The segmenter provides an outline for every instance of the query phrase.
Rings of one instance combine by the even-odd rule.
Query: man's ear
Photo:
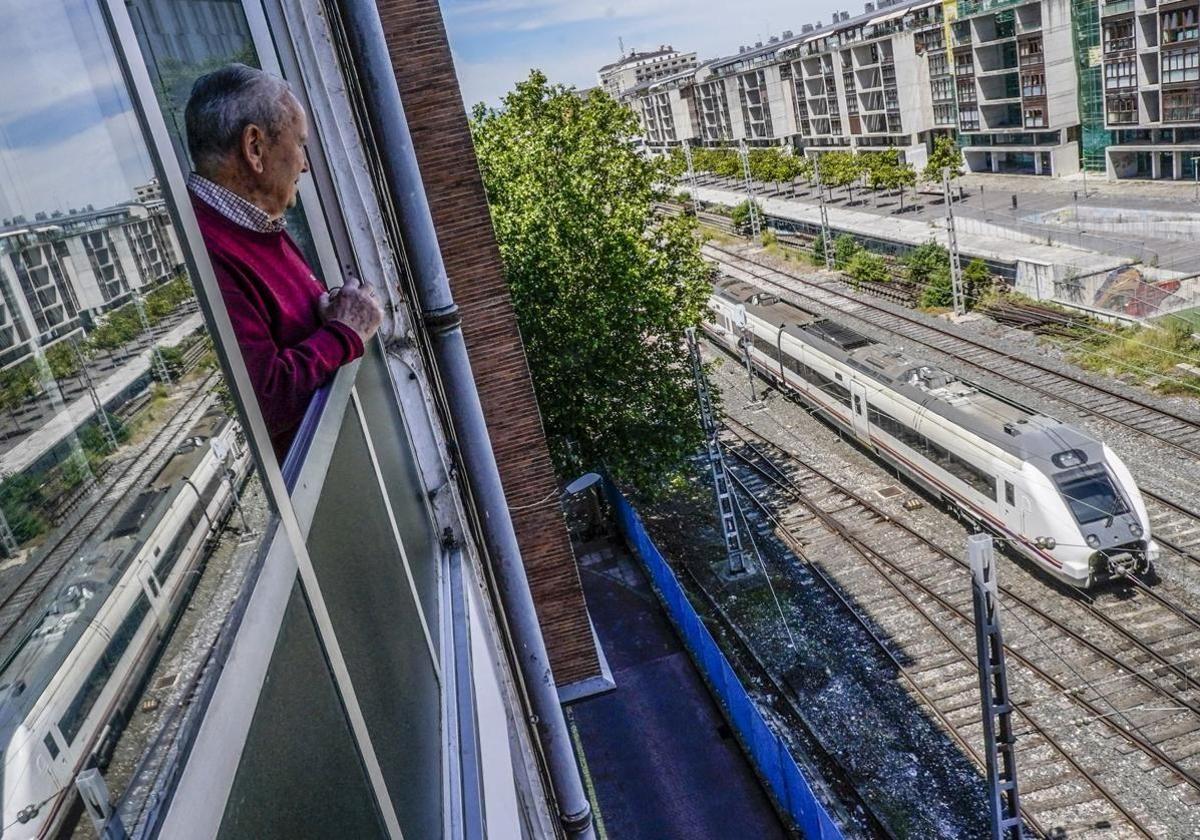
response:
[[[254,123],[245,126],[242,132],[241,141],[241,151],[242,157],[251,170],[257,173],[262,173],[264,169],[263,153],[266,145],[266,136],[264,131]]]

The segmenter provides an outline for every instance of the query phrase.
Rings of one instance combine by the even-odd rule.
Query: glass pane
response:
[[[355,339],[322,322],[316,296],[325,289],[322,269],[306,214],[298,201],[283,213],[284,233],[262,233],[267,228],[247,230],[247,222],[229,211],[230,201],[261,215],[255,201],[242,200],[248,189],[237,179],[246,173],[215,175],[209,168],[204,173],[223,190],[191,198],[256,389],[279,463],[283,463],[315,390],[332,379],[337,365],[353,356]],[[126,0],[181,171],[192,173],[195,165],[188,153],[185,113],[196,79],[234,63],[261,66],[240,0]],[[267,152],[284,147],[290,140],[280,132],[280,142]],[[247,243],[254,236],[263,237],[250,247]]]
[[[0,32],[0,75],[9,94],[0,98],[0,489],[0,785],[4,839],[74,833],[73,778],[84,766],[104,767],[115,799],[143,755],[174,718],[179,693],[192,686],[272,520],[196,303],[180,236],[174,227],[99,10],[94,0],[52,0],[44,3],[8,4]]]
[[[134,26],[177,157],[186,172],[192,168],[187,148],[184,112],[193,85],[198,77],[234,62],[261,69],[240,0],[126,0]],[[318,277],[322,276],[316,250],[302,207],[298,204],[286,213],[288,230]]]
[[[308,545],[326,605],[405,837],[437,837],[441,832],[442,766],[441,693],[419,605],[397,544],[358,416],[351,410],[345,417],[324,490],[313,519]],[[397,527],[418,529],[416,534],[400,533],[407,550],[410,536],[419,536],[425,503],[419,485],[397,480],[389,484],[389,494],[397,508]],[[437,617],[429,615],[429,633],[437,632]],[[354,534],[352,542],[346,539],[348,529]],[[431,559],[408,557],[409,562]]]
[[[386,838],[368,781],[325,660],[299,582],[293,589],[222,822],[218,839],[295,840],[299,838]]]

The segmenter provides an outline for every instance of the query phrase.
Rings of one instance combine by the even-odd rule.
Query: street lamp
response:
[[[1194,179],[1195,186],[1194,195],[1194,201],[1200,202],[1200,167],[1197,166],[1197,161],[1200,160],[1200,155],[1191,155],[1190,159],[1193,165]]]

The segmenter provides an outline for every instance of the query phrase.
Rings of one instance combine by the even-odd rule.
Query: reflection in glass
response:
[[[198,310],[180,246],[98,9],[93,0],[58,0],[9,5],[0,32],[0,79],[20,96],[0,96],[0,485],[0,826],[4,840],[71,832],[69,807],[76,774],[91,765],[106,768],[114,795],[156,725],[158,700],[171,684],[185,685],[205,654],[205,620],[216,627],[256,547],[254,529],[265,529],[267,514],[243,438],[231,411]],[[182,610],[189,597],[203,601],[197,617]]]
[[[242,0],[126,0],[177,157],[185,171],[192,169],[187,150],[184,111],[194,82],[201,76],[234,62],[261,69],[242,7]],[[301,203],[284,213],[289,233],[296,242],[317,277],[322,277],[316,251]]]

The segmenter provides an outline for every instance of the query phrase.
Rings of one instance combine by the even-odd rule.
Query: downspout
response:
[[[482,522],[483,536],[494,570],[546,760],[563,828],[568,837],[595,840],[591,809],[584,790],[557,691],[467,353],[458,309],[453,299],[376,4],[353,0],[339,0],[348,44],[371,118],[370,127],[396,211],[422,314],[443,383],[463,465]]]

